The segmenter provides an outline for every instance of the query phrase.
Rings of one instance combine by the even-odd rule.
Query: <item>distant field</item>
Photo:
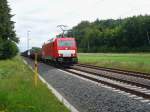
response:
[[[120,69],[131,70],[135,71],[146,72],[150,73],[150,53],[146,54],[142,53],[136,54],[113,54],[107,53],[109,54],[101,53],[79,53],[79,62],[83,63],[87,63],[96,65],[104,67],[118,68]]]
[[[17,57],[11,60],[1,61],[0,62],[0,112],[69,112],[69,111],[63,104],[59,102],[51,92],[52,91],[48,90],[46,86],[41,82],[38,83],[38,87],[35,88],[33,81],[33,72],[25,65],[20,57]]]

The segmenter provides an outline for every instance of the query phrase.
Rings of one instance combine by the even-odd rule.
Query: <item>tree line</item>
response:
[[[76,26],[73,27],[70,32],[66,33],[67,36],[72,36],[76,38],[78,47],[80,52],[149,52],[150,50],[150,16],[148,15],[143,15],[145,16],[140,15],[138,16],[128,17],[128,18],[113,20],[115,19],[100,20],[98,19],[93,22],[85,21],[83,21]]]
[[[19,40],[16,36],[16,34],[14,28],[14,22],[10,19],[14,16],[10,14],[11,9],[9,8],[7,0],[0,0],[0,59],[5,59],[14,57],[18,52],[18,48],[16,44],[17,42],[18,44]]]

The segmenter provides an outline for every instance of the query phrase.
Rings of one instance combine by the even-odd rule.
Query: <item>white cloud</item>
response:
[[[79,23],[80,21],[85,20],[93,21],[98,18],[101,19],[105,19],[112,18],[114,19],[122,17],[122,18],[135,15],[144,14],[150,14],[150,1],[148,0],[8,0],[11,8],[12,10],[12,14],[16,14],[15,15],[12,19],[16,22],[15,26],[17,33],[18,37],[20,37],[20,42],[19,46],[21,50],[25,50],[27,48],[26,45],[27,30],[31,30],[30,38],[32,38],[31,41],[31,46],[41,46],[43,42],[54,36],[57,32],[61,32],[55,27],[59,24],[65,24],[71,27]]]

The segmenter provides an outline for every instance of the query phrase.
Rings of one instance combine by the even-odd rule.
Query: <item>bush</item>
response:
[[[13,42],[9,40],[5,40],[7,41],[2,41],[4,42],[0,41],[0,59],[6,59],[11,58],[17,55],[18,51],[19,51],[17,45]]]

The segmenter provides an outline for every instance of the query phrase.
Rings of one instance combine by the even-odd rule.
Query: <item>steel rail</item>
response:
[[[87,70],[83,70],[82,68],[82,70],[78,68],[70,67],[70,68],[84,72],[98,76],[99,76],[113,80],[119,81],[125,83],[126,83],[140,87],[141,87],[145,88],[150,89],[150,85],[146,85],[138,82],[135,82],[131,81],[118,78],[115,77],[102,74],[93,72]]]
[[[142,97],[146,99],[149,99],[150,101],[150,94],[146,94],[143,92],[135,90],[122,86],[118,85],[119,84],[114,84],[109,82],[98,79],[88,76],[81,74],[83,73],[78,73],[70,70],[68,69],[61,69],[65,71],[79,76],[90,80],[95,82],[103,84],[109,86],[113,88],[120,89],[118,90],[124,91],[128,93],[130,93],[136,95],[140,97]]]
[[[130,88],[116,84],[106,81],[95,78],[87,75],[83,75],[82,73],[78,73],[70,70],[69,71],[68,66],[65,66],[55,65],[55,67],[67,72],[72,73],[75,75],[77,75],[84,78],[88,79],[92,81],[96,81],[95,82],[103,84],[111,87],[114,88],[118,89],[125,92],[130,93],[137,96],[142,97],[146,99],[149,99],[150,101],[150,94],[146,94],[143,92]],[[97,75],[94,73],[90,73],[90,75]],[[83,72],[84,71],[78,70],[79,71]],[[86,72],[84,73],[88,73],[90,72]],[[111,81],[113,79],[112,77]],[[131,86],[130,84],[129,86]]]
[[[150,74],[148,73],[137,72],[124,70],[111,68],[100,67],[98,66],[86,64],[77,64],[75,65],[89,68],[93,68],[94,69],[106,71],[110,72],[117,73],[124,75],[137,77],[141,78],[148,79],[150,80]]]

